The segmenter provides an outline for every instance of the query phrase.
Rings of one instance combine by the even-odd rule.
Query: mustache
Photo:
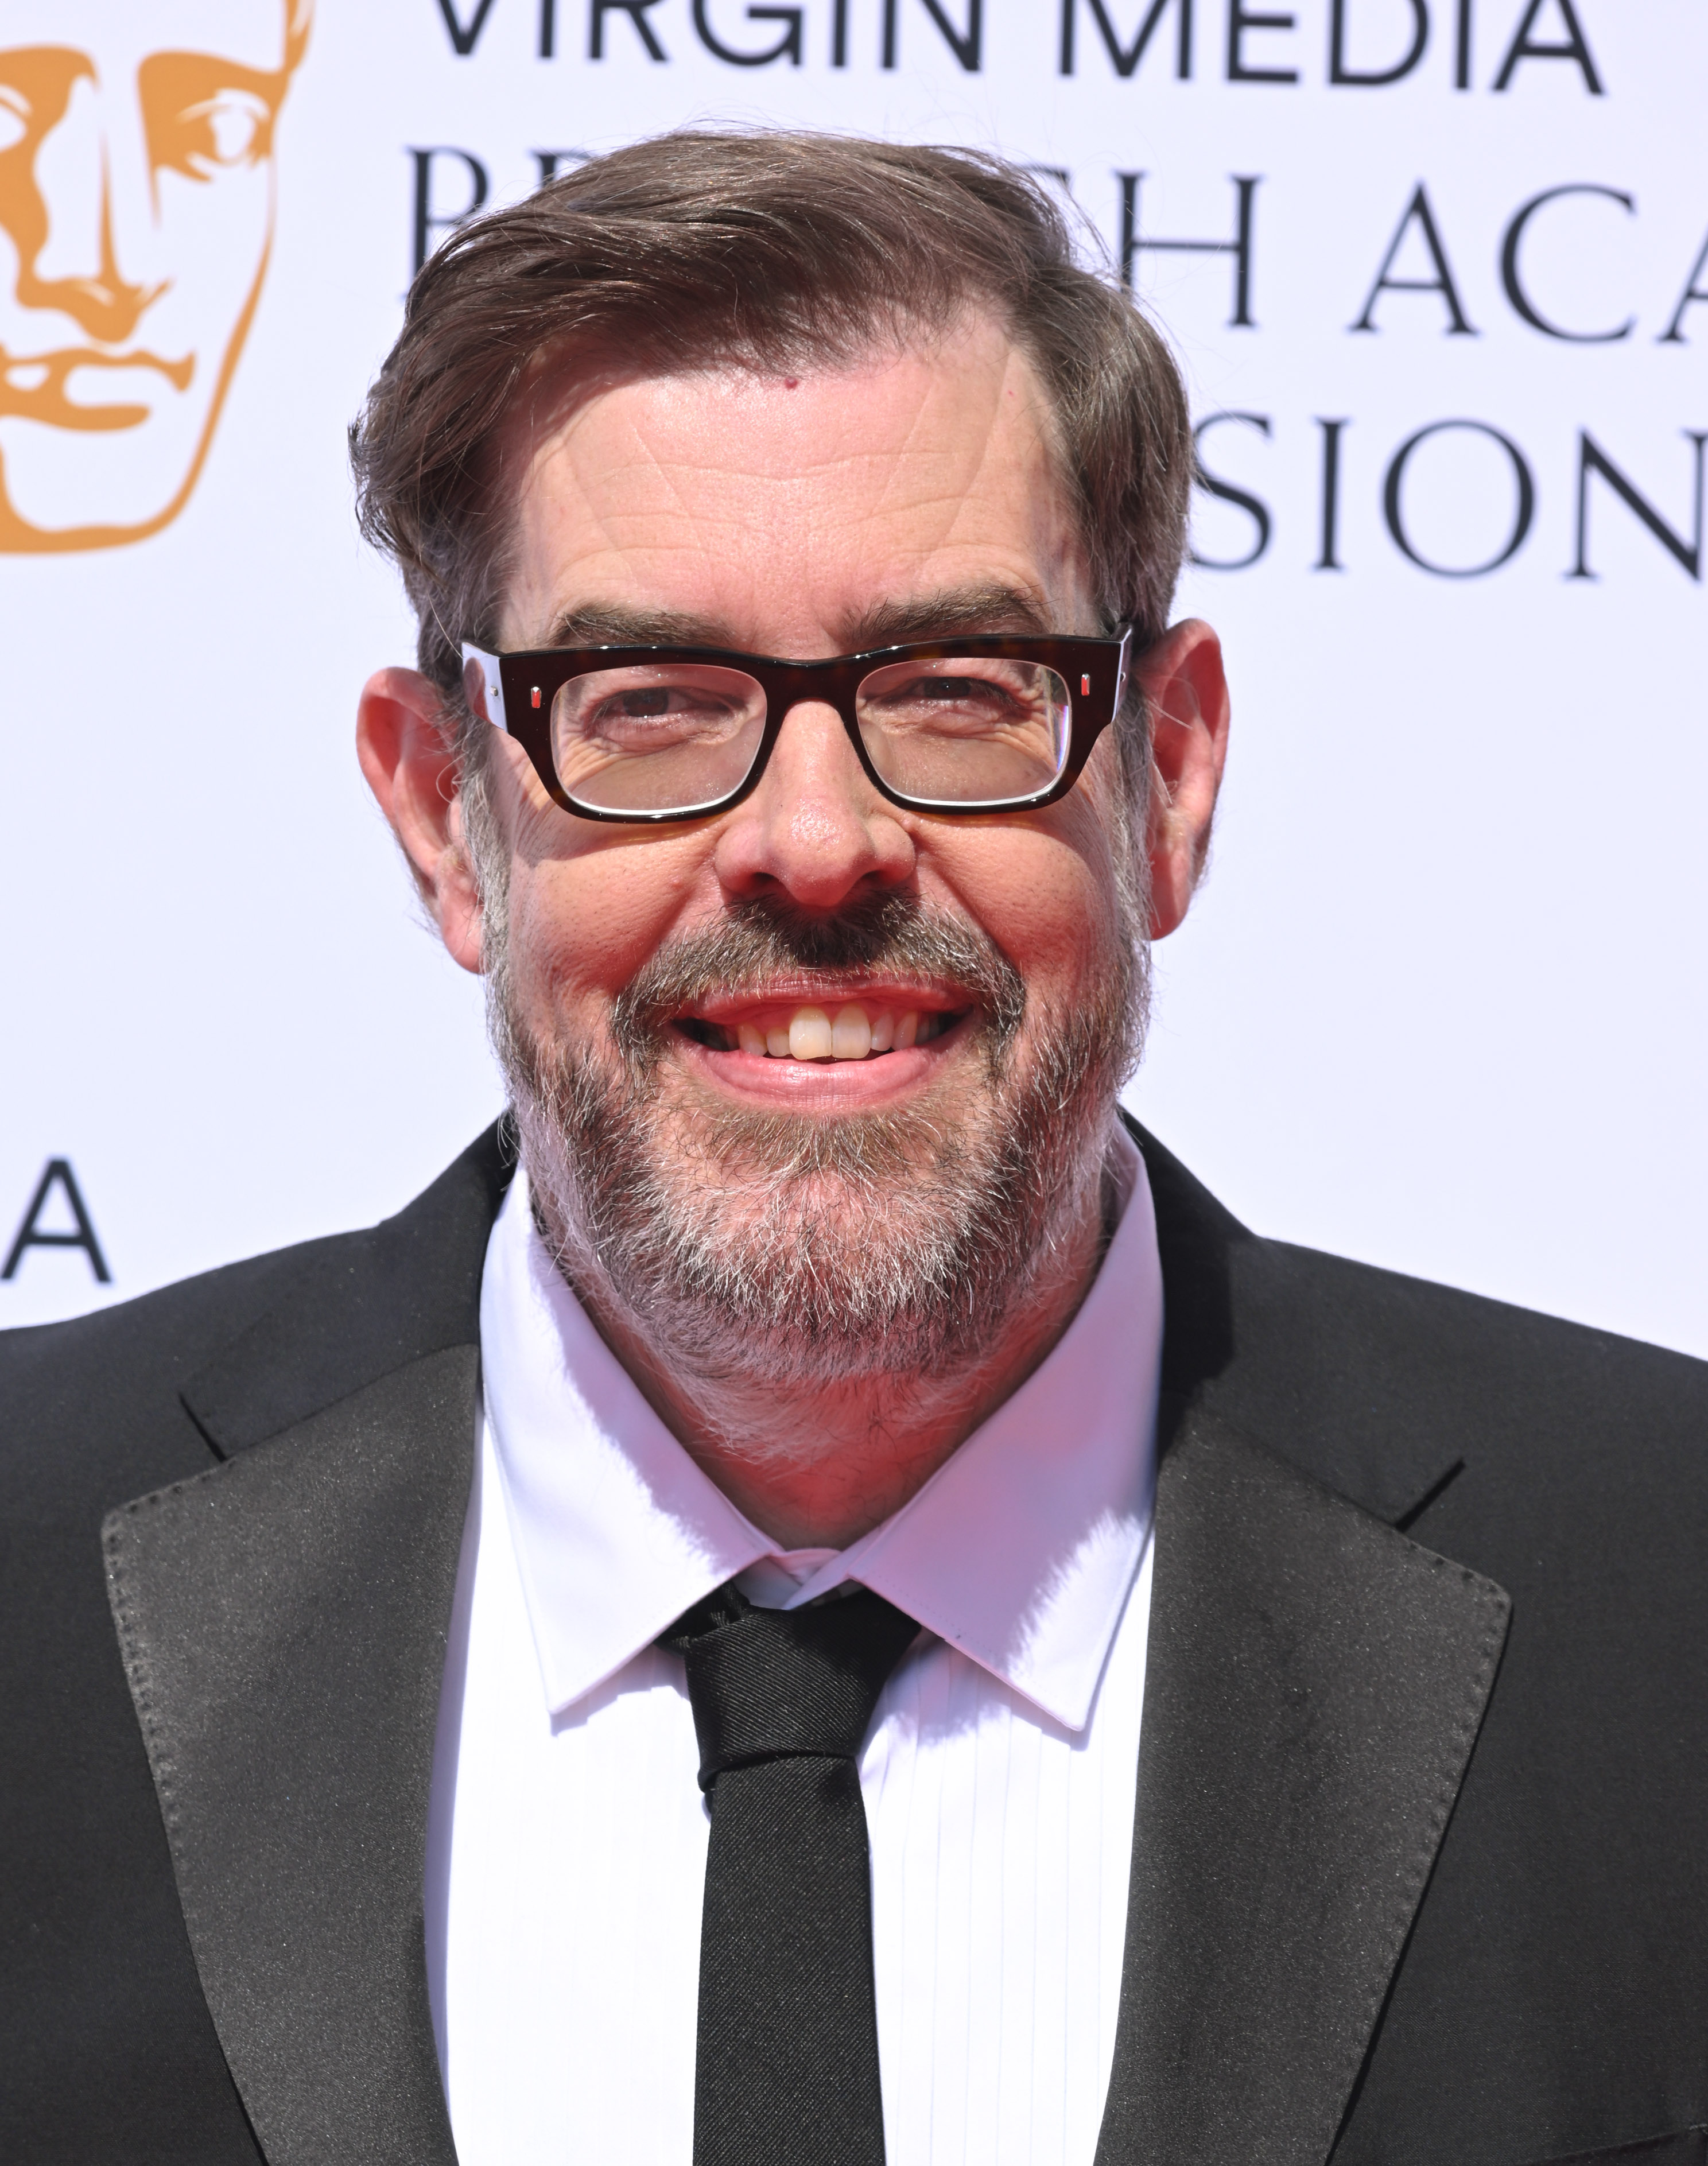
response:
[[[614,1002],[610,1028],[617,1049],[631,1069],[643,1073],[657,1058],[662,1031],[674,1017],[702,1000],[732,991],[762,997],[769,984],[809,972],[884,972],[945,982],[968,993],[989,1019],[993,1059],[999,1063],[1021,1028],[1027,993],[1020,974],[980,927],[925,906],[914,895],[892,892],[852,900],[833,917],[812,917],[765,896],[741,898],[718,922],[669,939],[648,959]]]

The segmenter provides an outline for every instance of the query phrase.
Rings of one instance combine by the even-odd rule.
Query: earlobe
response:
[[[478,894],[463,837],[451,726],[438,689],[416,671],[389,667],[370,677],[358,703],[357,750],[365,778],[400,846],[421,896],[453,959],[473,973],[480,971],[481,916]]]
[[[1188,619],[1175,626],[1133,665],[1150,709],[1152,765],[1147,837],[1151,874],[1151,938],[1162,938],[1182,921],[1207,858],[1214,811],[1224,765],[1229,718],[1229,701],[1219,638],[1201,620]]]

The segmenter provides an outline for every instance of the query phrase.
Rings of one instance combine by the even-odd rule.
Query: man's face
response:
[[[1106,733],[1082,781],[1058,805],[1029,814],[949,820],[897,810],[870,787],[833,709],[806,704],[793,710],[754,793],[722,817],[660,829],[590,824],[554,807],[512,741],[494,741],[496,811],[510,861],[503,931],[489,924],[486,945],[534,1179],[568,1243],[690,1364],[717,1366],[721,1332],[802,1381],[946,1358],[999,1318],[1060,1208],[1083,1209],[1135,1033],[1137,968],[1113,743]],[[1081,550],[1050,452],[1047,410],[1031,367],[996,327],[978,322],[939,345],[837,373],[769,381],[738,372],[616,383],[543,426],[516,427],[506,451],[526,474],[500,642],[512,648],[614,638],[666,639],[805,659],[952,631],[1096,632]],[[811,1016],[855,1009],[891,1049],[848,1059],[797,1058],[758,1047],[816,1049]]]
[[[0,551],[42,551],[113,545],[151,533],[177,513],[197,476],[261,286],[272,219],[272,133],[286,86],[286,13],[281,0],[160,0],[117,8],[108,0],[6,0],[0,49]]]

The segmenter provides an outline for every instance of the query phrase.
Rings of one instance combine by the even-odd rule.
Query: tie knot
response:
[[[884,1684],[919,1630],[913,1619],[867,1589],[787,1612],[753,1607],[732,1584],[686,1612],[659,1641],[684,1657],[701,1756],[700,1787],[707,1792],[725,1770],[767,1761],[799,1757],[856,1758]]]

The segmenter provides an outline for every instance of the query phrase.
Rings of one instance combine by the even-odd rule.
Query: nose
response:
[[[917,853],[912,837],[895,809],[870,784],[835,709],[819,702],[801,702],[786,716],[766,771],[753,793],[727,817],[713,853],[716,872],[727,893],[741,898],[767,891],[811,911],[833,911],[857,894],[899,886],[913,874]]]
[[[72,318],[89,337],[103,344],[119,345],[131,338],[144,312],[161,291],[127,279],[119,264],[114,235],[114,186],[140,191],[145,201],[149,186],[147,166],[127,138],[135,131],[113,128],[95,83],[85,77],[75,85],[63,118],[36,149],[34,182],[45,216],[41,244],[19,268],[16,297],[24,307],[56,310]],[[114,176],[115,158],[124,170]]]

